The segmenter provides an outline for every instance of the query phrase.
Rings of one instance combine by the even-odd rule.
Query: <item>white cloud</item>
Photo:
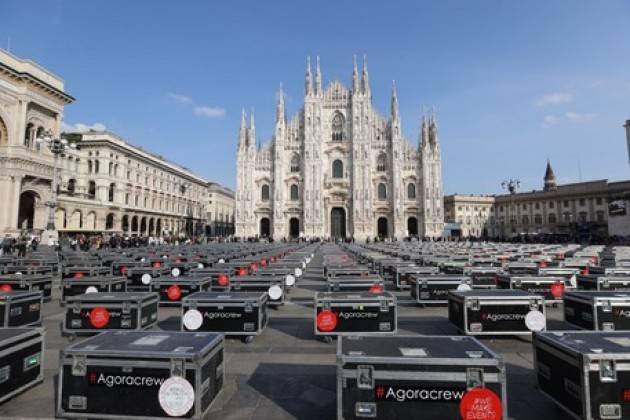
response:
[[[543,126],[545,127],[549,127],[555,125],[559,122],[559,118],[557,116],[553,115],[546,115],[543,119]]]
[[[539,107],[548,106],[552,106],[573,102],[573,97],[571,94],[562,92],[555,92],[548,94],[544,95],[536,100],[535,104]]]
[[[175,93],[167,93],[166,96],[173,101],[178,104],[189,104],[193,102],[192,98],[189,96],[179,94]]]
[[[61,132],[77,132],[81,133],[86,132],[91,130],[98,131],[106,131],[106,126],[101,123],[95,123],[91,125],[85,124],[83,123],[69,124],[63,121],[61,123]]]
[[[221,107],[197,106],[194,110],[194,115],[207,118],[221,118],[225,116],[225,109]]]
[[[596,116],[596,114],[592,113],[584,113],[584,114],[573,112],[567,112],[565,115],[567,119],[568,120],[574,122],[588,122],[593,120]]]

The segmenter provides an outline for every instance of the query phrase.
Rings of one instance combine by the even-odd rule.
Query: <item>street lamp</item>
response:
[[[45,144],[50,150],[54,157],[53,171],[51,200],[46,203],[49,208],[48,221],[46,227],[46,232],[43,234],[50,240],[55,240],[58,236],[54,226],[55,210],[58,198],[57,192],[59,165],[59,155],[69,148],[72,149],[76,149],[76,143],[69,143],[66,139],[60,138],[54,138],[52,130],[46,130],[42,136],[37,138],[36,142],[40,144]]]
[[[508,219],[512,229],[512,233],[515,234],[515,225],[516,220],[513,220],[513,216],[514,208],[514,196],[517,192],[520,187],[520,180],[516,179],[504,180],[501,184],[503,189],[509,192],[511,198],[510,199]]]

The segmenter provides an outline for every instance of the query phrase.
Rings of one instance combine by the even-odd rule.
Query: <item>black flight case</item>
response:
[[[151,283],[151,291],[157,293],[159,296],[160,305],[180,305],[182,299],[191,294],[210,290],[210,277],[175,277],[168,275],[155,278]]]
[[[0,275],[0,290],[7,291],[15,290],[18,291],[41,291],[43,295],[43,300],[47,301],[51,300],[52,294],[53,275],[35,275],[13,274],[11,275]]]
[[[411,292],[411,296],[415,299],[418,304],[447,304],[449,291],[461,289],[470,290],[472,282],[471,278],[466,276],[440,275],[434,275],[430,276],[422,275],[411,275],[412,283]]]
[[[114,293],[92,293],[68,297],[66,304],[66,313],[62,325],[62,334],[69,335],[93,334],[108,330],[141,330],[148,329],[157,324],[158,316],[158,298],[155,293],[145,292],[116,292]]]
[[[558,276],[539,276],[525,275],[521,276],[507,275],[499,275],[497,278],[497,289],[509,289],[522,290],[532,294],[543,296],[546,303],[550,304],[557,303],[561,303],[565,290],[572,288],[569,278]]]
[[[580,274],[576,276],[577,286],[579,289],[588,290],[603,290],[630,291],[630,276],[614,276],[590,275],[592,274],[584,275]]]
[[[224,373],[223,334],[207,333],[128,331],[107,331],[65,348],[61,353],[57,393],[57,417],[69,418],[130,419],[165,419],[176,417],[191,419],[202,419],[223,387]]]
[[[286,291],[286,281],[284,276],[269,276],[265,277],[255,276],[235,276],[230,279],[230,290],[238,292],[256,292],[260,291],[267,292],[269,298],[267,305],[271,307],[277,307],[284,304]]]
[[[44,330],[40,328],[0,328],[0,403],[18,394],[32,386],[43,381],[44,377]]]
[[[577,291],[573,292],[567,292],[564,297],[564,307],[565,321],[570,324],[579,328],[590,330],[601,330],[605,331],[616,330],[630,330],[630,293],[617,291]]]
[[[252,341],[255,336],[261,334],[268,322],[267,308],[268,294],[264,292],[199,292],[190,295],[182,300],[182,318],[181,327],[182,331],[206,331],[221,332],[229,336],[243,336],[244,341],[248,343]]]
[[[68,297],[89,293],[98,293],[125,292],[127,289],[127,279],[121,276],[117,277],[111,276],[98,276],[96,277],[68,278],[61,280],[61,287],[62,291],[61,298],[61,302],[65,303]]]
[[[367,291],[373,288],[377,288],[383,291],[385,286],[382,278],[374,275],[367,276],[353,277],[349,276],[331,277],[327,278],[327,290],[330,292],[348,292],[355,291],[353,292]]]
[[[451,420],[460,418],[460,406],[474,401],[477,395],[493,400],[483,408],[483,417],[465,417],[472,419],[508,419],[505,363],[501,358],[474,338],[467,337],[402,335],[389,337],[343,337],[339,339],[337,351],[337,418],[341,420],[372,418],[408,420],[412,419]]]
[[[539,390],[575,419],[612,420],[630,418],[630,332],[620,331],[567,331],[565,332],[542,332],[534,334],[533,340],[534,356],[534,366]]]
[[[346,293],[340,292],[322,292],[315,295],[314,316],[314,327],[315,335],[329,337],[343,335],[390,335],[397,332],[397,301],[395,296],[388,292],[381,292],[377,293],[365,292]]]
[[[42,317],[41,313],[43,301],[42,292],[36,292],[20,291],[4,292],[0,291],[0,328],[11,327],[20,327],[40,325]]]
[[[530,294],[520,290],[483,290],[475,289],[471,291],[450,291],[449,296],[448,309],[449,321],[455,325],[458,330],[468,335],[529,335],[534,331],[539,331],[546,328],[545,303],[543,297]]]

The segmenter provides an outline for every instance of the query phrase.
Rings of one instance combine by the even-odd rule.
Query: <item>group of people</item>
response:
[[[24,230],[17,238],[7,235],[3,238],[0,244],[0,255],[13,255],[17,254],[18,257],[25,257],[28,248],[32,251],[36,251],[39,245],[40,239],[35,235],[30,235]]]

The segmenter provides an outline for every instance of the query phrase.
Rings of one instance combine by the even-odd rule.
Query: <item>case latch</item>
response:
[[[389,312],[389,304],[388,300],[384,297],[379,297],[380,308],[380,312]]]
[[[480,301],[477,299],[470,299],[468,303],[469,308],[474,311],[479,311],[480,309]]]
[[[244,312],[249,313],[253,312],[253,306],[252,302],[248,301],[246,301],[244,307]]]
[[[602,303],[602,311],[605,312],[612,312],[612,302],[609,300],[603,300]]]
[[[616,363],[614,360],[599,360],[599,366],[600,382],[617,382],[617,378]]]
[[[322,301],[322,306],[324,310],[330,310],[331,308],[331,301],[327,299]]]
[[[183,359],[178,359],[174,358],[176,359],[171,359],[170,366],[170,370],[171,376],[176,376],[183,377],[185,376],[184,369],[185,363]]]
[[[522,285],[521,279],[514,279],[514,282],[513,283],[515,288],[521,288],[521,283]]]
[[[480,387],[484,387],[484,376],[483,369],[477,368],[467,368],[466,373],[466,383],[467,389],[475,388]]]
[[[72,375],[75,376],[85,376],[87,372],[87,364],[85,356],[79,355],[75,355],[73,356],[72,357]]]
[[[529,307],[531,311],[538,310],[539,305],[537,300],[532,299],[529,303]]]
[[[126,301],[124,301],[122,307],[122,313],[125,314],[129,314],[130,312],[130,302]]]
[[[376,403],[360,402],[356,402],[355,407],[355,416],[358,418],[376,418],[377,409],[376,407]]]
[[[358,389],[369,390],[374,388],[374,376],[373,374],[374,370],[373,366],[369,365],[358,365],[357,368],[357,385]]]

